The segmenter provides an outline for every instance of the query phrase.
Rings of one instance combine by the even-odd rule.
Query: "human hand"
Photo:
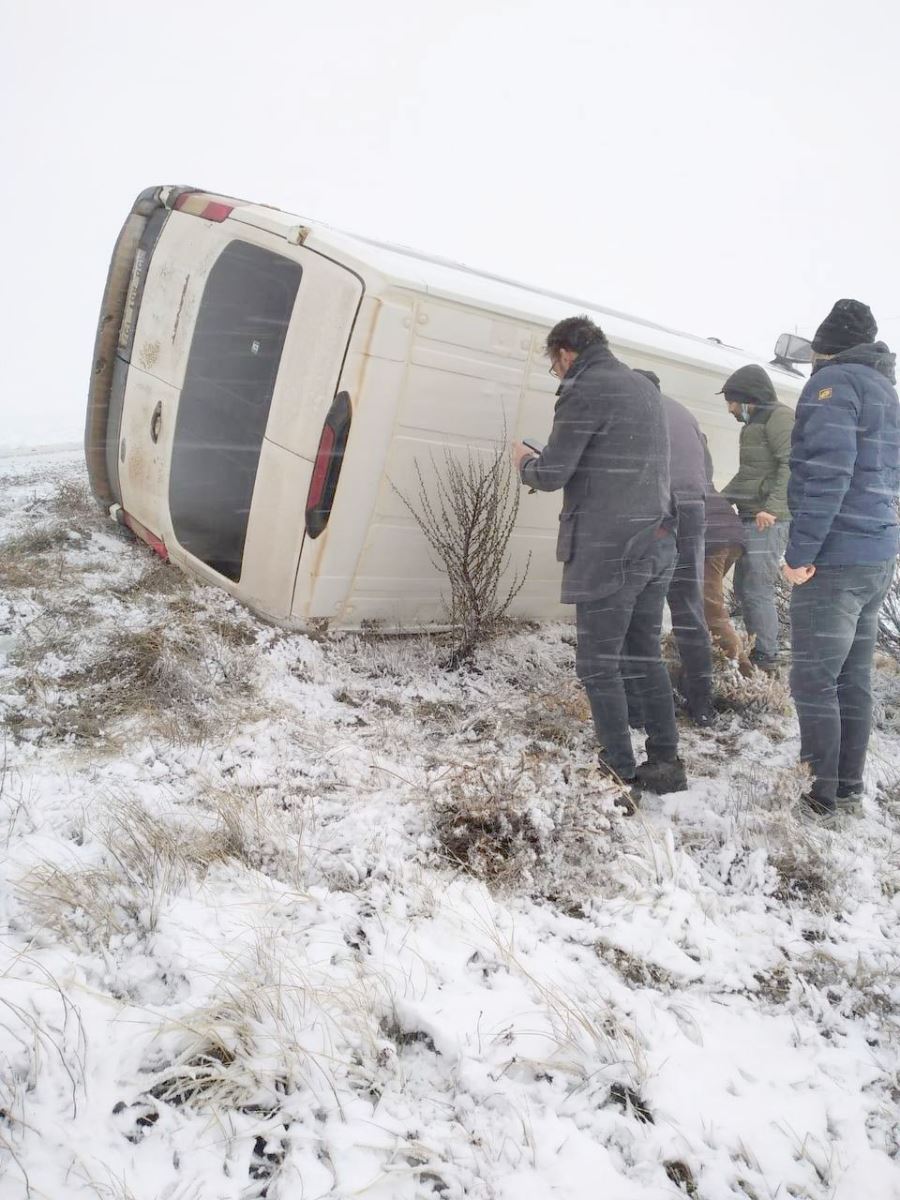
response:
[[[812,578],[816,571],[815,566],[810,564],[794,568],[785,563],[782,567],[782,575],[789,583],[798,586],[807,582]]]
[[[522,464],[526,459],[537,457],[536,453],[521,442],[515,441],[511,443],[510,453],[514,468],[518,474]]]
[[[761,511],[756,514],[755,523],[758,530],[763,531],[769,528],[775,524],[777,519],[774,515],[765,511]]]

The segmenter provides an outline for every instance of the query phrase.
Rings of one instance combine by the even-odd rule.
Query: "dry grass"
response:
[[[440,791],[432,801],[432,823],[440,857],[498,890],[518,889],[550,900],[567,910],[577,910],[590,890],[598,886],[616,840],[614,807],[622,790],[592,769],[573,772],[568,781],[549,761],[523,758],[515,768],[491,762],[455,767],[442,779]]]
[[[85,483],[64,480],[49,497],[36,499],[25,505],[23,511],[31,525],[0,543],[0,586],[18,590],[50,587],[63,577],[64,553],[66,549],[86,543],[86,527],[102,525],[102,516],[93,503]]]
[[[94,499],[86,482],[81,480],[65,480],[59,484],[53,494],[41,503],[42,510],[68,524],[77,523],[80,528],[89,523],[100,526],[105,520],[102,510]]]
[[[789,691],[780,677],[756,670],[749,676],[742,675],[735,662],[727,658],[717,647],[713,649],[714,705],[722,711],[739,713],[747,724],[772,724],[771,718],[786,718],[794,711]]]
[[[184,888],[195,875],[202,878],[213,864],[232,857],[226,830],[221,826],[206,828],[199,824],[189,825],[175,814],[161,815],[150,812],[141,805],[131,800],[119,800],[110,806],[101,839],[126,878],[149,887],[162,886],[167,892]]]
[[[591,714],[586,695],[580,684],[569,682],[552,691],[529,695],[526,700],[523,728],[528,735],[539,741],[550,742],[562,747],[571,748],[580,743],[586,730],[591,727]]]
[[[228,808],[221,801],[213,822],[187,821],[179,813],[154,814],[132,800],[113,799],[96,822],[93,833],[86,818],[78,842],[95,837],[102,851],[99,864],[70,869],[48,864],[31,869],[18,886],[39,927],[69,940],[75,932],[91,947],[109,948],[111,938],[129,933],[146,934],[155,930],[161,909],[172,896],[206,875],[212,865],[234,859],[261,871],[281,866],[281,875],[297,873],[284,868],[290,853],[280,840],[287,830],[264,827],[258,812],[239,813],[237,801],[232,797]]]
[[[524,764],[511,770],[501,767],[459,768],[453,772],[446,795],[435,804],[433,812],[435,829],[442,852],[455,864],[487,882],[502,886],[515,882],[526,872],[531,874],[542,854],[546,832],[539,825],[526,793]]]
[[[216,986],[216,1000],[161,1030],[161,1041],[169,1045],[175,1038],[176,1054],[160,1069],[148,1093],[160,1102],[208,1110],[239,1109],[263,1117],[277,1115],[286,1095],[307,1092],[311,1101],[339,1107],[338,1091],[362,1055],[374,1055],[380,1043],[378,1016],[389,1004],[381,983],[373,978],[340,985],[327,975],[308,975],[306,968],[278,938],[260,938],[249,955],[236,962]],[[353,1055],[347,1042],[358,1048]]]
[[[64,527],[48,523],[42,523],[32,529],[7,539],[0,544],[0,586],[13,590],[45,587],[59,580],[63,573],[63,551],[68,540],[68,533]]]
[[[800,819],[797,802],[810,783],[807,768],[799,765],[771,773],[760,767],[733,776],[728,799],[728,810],[732,823],[724,835],[749,850],[764,848],[776,878],[774,896],[784,902],[801,904],[813,911],[832,911],[839,906],[848,884],[846,867],[842,865],[831,834]]]
[[[314,818],[308,798],[267,786],[234,784],[228,786],[207,786],[200,795],[200,803],[215,816],[215,835],[221,845],[223,854],[241,863],[247,868],[299,889],[306,888],[309,872],[309,845]]]
[[[61,620],[35,622],[10,659],[21,671],[20,687],[27,702],[24,708],[7,713],[5,720],[15,733],[88,741],[118,733],[123,723],[140,718],[148,734],[161,734],[176,744],[200,740],[221,727],[228,727],[253,694],[254,661],[244,642],[226,639],[191,622],[162,622],[159,618],[145,628],[114,628],[101,632],[92,642],[81,621]],[[59,673],[59,658],[70,660],[76,665]]]
[[[162,896],[161,890],[152,892],[138,884],[130,884],[114,866],[102,866],[70,870],[49,865],[33,868],[20,883],[19,888],[40,928],[51,931],[60,938],[70,942],[75,934],[91,948],[107,948],[112,938],[130,933],[147,934],[156,928]]]

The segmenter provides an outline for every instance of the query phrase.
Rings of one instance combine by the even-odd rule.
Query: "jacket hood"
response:
[[[771,407],[778,402],[776,391],[767,373],[760,365],[748,364],[735,371],[725,382],[719,394],[724,394],[727,400],[733,398],[762,407]]]
[[[896,356],[883,341],[864,343],[845,350],[834,356],[818,363],[814,372],[830,365],[846,365],[855,364],[867,366],[879,372],[892,384],[896,384]]]

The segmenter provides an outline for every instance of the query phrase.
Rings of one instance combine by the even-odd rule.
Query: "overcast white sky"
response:
[[[137,191],[156,183],[187,183],[271,204],[375,237],[401,242],[768,354],[778,332],[796,327],[809,335],[837,297],[854,296],[871,304],[886,341],[900,344],[900,229],[898,187],[900,5],[893,0],[584,0],[454,0],[450,3],[277,0],[184,0],[180,5],[104,0],[2,0],[0,7],[0,155],[5,181],[0,241],[5,372],[1,444],[49,443],[80,439],[96,318],[113,241]]]

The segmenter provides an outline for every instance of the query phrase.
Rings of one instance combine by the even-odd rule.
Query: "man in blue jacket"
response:
[[[896,503],[900,487],[900,404],[895,386],[895,357],[883,342],[876,342],[877,326],[869,307],[855,300],[839,299],[813,338],[813,373],[800,396],[793,430],[788,497],[792,518],[783,574],[794,586],[791,601],[792,661],[791,688],[801,725],[801,760],[810,766],[813,783],[803,802],[808,812],[829,822],[837,812],[859,809],[872,711],[871,674],[879,610],[891,583],[900,544]]]

